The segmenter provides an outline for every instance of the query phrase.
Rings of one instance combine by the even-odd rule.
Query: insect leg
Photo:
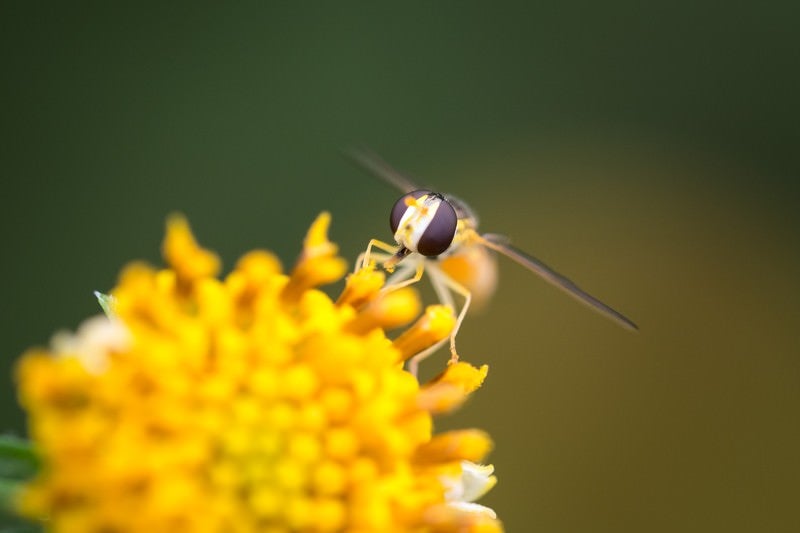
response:
[[[431,276],[431,281],[438,298],[443,305],[455,310],[453,299],[446,285],[441,280],[443,275],[436,265],[424,260],[418,260],[414,276],[410,278],[387,286],[384,290],[393,290],[418,282],[427,268]],[[417,378],[419,363],[437,350],[449,339],[445,338],[415,355],[408,360],[408,371]]]
[[[397,245],[392,245],[376,239],[371,239],[365,252],[360,257],[360,262],[361,264],[359,269],[364,268],[369,265],[370,261],[373,260],[372,254],[372,248],[374,247],[394,255],[397,250]]]
[[[392,254],[377,252],[373,250],[370,253],[370,261],[374,261],[377,263],[381,263],[390,258],[394,256]],[[353,272],[356,272],[364,268],[363,264],[367,254],[366,250],[365,252],[360,253],[355,263]],[[369,264],[368,260],[365,264]]]
[[[411,261],[402,264],[398,270],[389,279],[381,291],[381,295],[413,284],[420,281],[425,270],[425,260],[418,260],[415,267],[415,262]],[[409,372],[415,377],[417,377],[418,365],[420,361],[435,351],[441,346],[445,339],[415,355],[409,360],[408,367]],[[410,275],[413,270],[414,274]]]
[[[433,267],[429,269],[432,282],[435,290],[444,304],[450,306],[455,312],[455,308],[450,291],[457,293],[464,298],[464,303],[459,312],[456,323],[450,335],[450,350],[451,354],[450,363],[454,363],[458,361],[459,357],[456,350],[455,339],[471,303],[472,295],[470,291],[462,285],[436,267]]]
[[[408,261],[402,263],[388,278],[385,283],[386,287],[393,285],[411,278],[414,274],[416,267],[415,263],[412,261]]]
[[[403,279],[411,272],[411,268],[407,268],[402,271],[397,272],[383,288],[381,292],[387,292],[392,291],[411,285],[420,281],[424,271],[424,262],[420,261],[417,265],[414,275],[407,279]]]
[[[456,308],[451,292],[442,278],[448,277],[447,274],[443,273],[437,265],[432,265],[428,268],[432,286],[440,302],[444,305],[450,308],[455,312]]]
[[[416,378],[418,375],[418,367],[420,362],[439,349],[448,340],[445,338],[415,355],[408,360],[408,371]]]
[[[471,292],[442,272],[435,264],[428,264],[428,271],[432,285],[441,303],[455,312],[456,308],[452,295],[452,291],[464,297],[465,301],[458,315],[456,324],[449,337],[451,354],[450,363],[455,363],[459,359],[455,346],[455,338],[471,302]],[[416,377],[420,362],[439,349],[449,339],[445,338],[430,347],[415,355],[408,362],[408,371]]]

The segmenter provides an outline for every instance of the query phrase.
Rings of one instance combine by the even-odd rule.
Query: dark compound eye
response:
[[[390,214],[390,227],[393,234],[396,233],[402,219],[408,208],[405,201],[408,196],[417,199],[423,196],[433,194],[429,191],[421,190],[417,190],[404,195],[395,203]]]
[[[420,237],[416,245],[417,251],[421,254],[428,257],[434,257],[443,253],[450,247],[456,232],[458,220],[457,214],[451,204],[444,199],[440,197],[440,204],[434,215]]]

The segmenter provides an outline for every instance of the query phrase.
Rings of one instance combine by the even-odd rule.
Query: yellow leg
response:
[[[444,273],[435,265],[431,263],[428,270],[433,287],[441,303],[455,311],[455,305],[451,292],[461,295],[464,299],[464,304],[459,312],[455,326],[449,337],[451,357],[448,364],[456,363],[459,358],[456,349],[455,340],[456,336],[469,308],[472,297],[470,291]],[[447,338],[413,356],[408,362],[408,371],[416,377],[420,362],[439,349],[448,340]]]
[[[464,298],[464,303],[459,312],[455,326],[449,337],[451,357],[450,364],[457,362],[459,358],[456,349],[455,338],[469,308],[472,297],[470,291],[444,273],[432,263],[430,267],[431,280],[435,291],[441,302],[455,311],[456,307],[451,292],[456,293]],[[386,254],[374,252],[373,247],[390,254],[387,259],[394,257],[398,249],[396,245],[391,245],[377,239],[371,239],[365,252],[360,255],[356,263],[356,270],[367,267],[374,260],[383,261],[387,258]],[[401,280],[384,287],[381,292],[386,293],[417,283],[422,279],[426,265],[426,261],[418,259],[414,275],[410,278]],[[408,362],[408,369],[416,378],[418,370],[419,363],[442,346],[448,339],[443,340],[415,355]]]
[[[365,262],[365,260],[367,253],[363,252],[359,255],[355,263],[354,269],[354,273],[361,269],[371,261],[375,261],[377,263],[381,263],[394,256],[392,254],[377,252],[373,250],[370,253],[369,261]]]
[[[459,312],[456,323],[453,330],[450,335],[450,349],[451,353],[450,364],[454,363],[458,361],[459,357],[456,349],[455,338],[465,317],[471,303],[472,296],[469,290],[436,267],[429,269],[431,278],[435,291],[444,304],[448,306],[455,311],[455,306],[450,291],[460,295],[464,298],[464,303]]]
[[[371,254],[373,246],[374,247],[389,253],[394,254],[398,249],[397,245],[392,245],[384,242],[377,239],[371,239],[366,250],[362,255],[361,265],[360,268],[364,268],[369,265],[369,264],[372,259]]]
[[[455,340],[456,336],[465,317],[471,302],[472,296],[470,291],[460,284],[448,276],[444,276],[443,278],[448,287],[455,292],[461,295],[465,300],[460,312],[459,313],[456,324],[450,336],[450,345],[451,357],[449,363],[452,364],[458,361],[459,357],[456,350]]]
[[[392,291],[411,285],[420,281],[423,275],[424,269],[424,262],[420,261],[416,268],[415,274],[411,278],[388,285],[383,288],[381,292],[385,294],[386,293]]]
[[[408,371],[416,378],[418,375],[418,369],[419,363],[438,350],[448,340],[445,338],[432,346],[416,354],[408,360]]]

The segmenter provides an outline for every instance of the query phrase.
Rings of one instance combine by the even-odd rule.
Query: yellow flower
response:
[[[330,217],[324,213],[311,226],[299,261],[288,276],[270,252],[252,251],[241,258],[233,271],[220,281],[218,257],[197,245],[185,220],[176,216],[169,221],[163,252],[169,267],[160,271],[139,263],[126,267],[113,294],[112,318],[94,317],[74,335],[59,334],[50,350],[32,350],[24,355],[18,368],[20,399],[29,414],[30,432],[44,464],[38,476],[20,492],[17,505],[23,515],[45,520],[48,529],[73,532],[176,531],[442,532],[501,531],[493,511],[472,502],[495,484],[492,468],[477,466],[492,446],[488,435],[475,429],[433,434],[432,415],[456,409],[482,382],[488,370],[460,362],[450,366],[435,380],[421,385],[401,365],[406,358],[448,336],[454,321],[450,309],[434,305],[393,342],[383,332],[412,322],[421,309],[413,290],[382,291],[384,275],[370,267],[351,275],[336,303],[315,287],[340,279],[347,267],[326,235]]]

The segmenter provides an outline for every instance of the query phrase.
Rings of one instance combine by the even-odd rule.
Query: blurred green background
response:
[[[188,215],[201,242],[221,253],[228,267],[248,248],[269,247],[291,264],[310,221],[324,208],[334,214],[332,236],[353,259],[371,237],[390,238],[386,218],[397,193],[350,165],[339,150],[364,143],[427,183],[471,201],[487,231],[502,232],[641,324],[641,333],[633,335],[583,308],[509,261],[501,265],[501,285],[488,311],[468,319],[459,338],[459,352],[470,362],[491,364],[489,382],[470,404],[441,427],[481,426],[492,432],[500,484],[483,501],[496,509],[510,531],[800,531],[800,212],[800,107],[798,11],[793,2],[648,4],[639,2],[479,4],[413,3],[375,5],[368,3],[128,7],[4,4],[0,18],[2,53],[2,182],[2,367],[1,428],[24,432],[10,377],[16,356],[99,310],[90,291],[111,288],[121,265],[137,257],[157,262],[165,215],[177,209]]]

